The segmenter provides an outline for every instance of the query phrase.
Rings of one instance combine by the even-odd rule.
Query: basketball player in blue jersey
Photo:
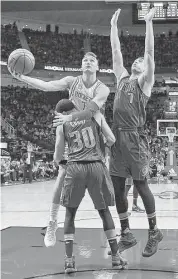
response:
[[[152,22],[156,8],[152,8],[145,17],[146,25],[145,52],[144,57],[137,58],[132,65],[130,76],[123,64],[123,60],[118,33],[117,23],[120,9],[116,11],[111,20],[111,36],[110,34],[113,63],[113,70],[117,80],[117,90],[115,96],[113,111],[113,131],[116,138],[116,141],[112,148],[110,164],[110,171],[115,191],[116,207],[119,215],[121,226],[121,237],[118,245],[120,252],[135,245],[137,242],[130,230],[128,216],[128,203],[125,188],[125,182],[127,177],[132,176],[134,184],[143,201],[147,215],[149,224],[149,232],[148,241],[142,255],[145,257],[149,257],[156,253],[158,248],[158,243],[162,240],[163,236],[162,232],[157,228],[155,208],[155,199],[148,186],[147,180],[147,176],[149,168],[149,154],[147,137],[144,131],[144,126],[146,118],[146,114],[145,107],[150,96],[154,81],[154,71],[155,67],[154,60],[154,38]]]
[[[99,69],[97,57],[93,52],[89,52],[84,55],[81,67],[82,71],[82,75],[77,77],[68,76],[59,80],[51,81],[46,82],[42,80],[30,77],[13,72],[8,68],[9,72],[17,79],[43,91],[60,91],[68,89],[69,91],[69,99],[72,100],[79,111],[74,113],[70,116],[61,114],[57,115],[54,121],[54,126],[61,124],[68,120],[72,118],[72,122],[73,121],[90,117],[91,118],[99,108],[101,112],[104,112],[104,105],[106,101],[109,94],[109,88],[96,78],[96,73]],[[45,237],[45,245],[48,247],[54,246],[56,242],[56,238],[55,234],[57,227],[57,216],[59,209],[59,204],[61,191],[65,174],[65,167],[66,160],[62,160],[62,161],[59,165],[59,173],[56,181],[54,186],[54,190],[52,200],[52,204],[50,208],[50,218]]]
[[[115,137],[104,119],[104,116],[99,113],[96,121],[94,118],[87,120],[67,122],[63,125],[58,126],[56,130],[56,139],[54,159],[57,163],[61,160],[65,147],[65,142],[67,142],[69,150],[68,155],[68,160],[64,185],[61,196],[61,203],[66,209],[66,213],[64,225],[64,230],[65,250],[66,254],[65,261],[65,273],[71,273],[76,272],[75,261],[73,254],[73,245],[75,229],[74,223],[77,210],[85,194],[85,190],[87,189],[96,209],[97,209],[102,220],[105,234],[111,247],[112,259],[112,267],[115,269],[125,269],[127,262],[123,260],[118,251],[117,238],[114,223],[111,215],[108,206],[114,206],[114,191],[111,179],[108,170],[103,162],[104,160],[103,154],[100,145],[100,132],[101,128],[106,140],[106,145],[110,146],[115,142]],[[56,111],[67,114],[77,111],[74,104],[71,100],[64,99],[59,101],[56,107]]]

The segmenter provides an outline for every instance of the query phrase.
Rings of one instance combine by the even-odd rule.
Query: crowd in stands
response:
[[[79,35],[76,31],[67,34],[63,33],[36,31],[27,28],[22,30],[24,31],[30,50],[34,54],[37,64],[52,64],[54,65],[80,67],[82,58],[84,53],[84,42],[86,35],[86,33],[82,31]],[[155,37],[155,61],[157,67],[178,67],[178,54],[177,50],[178,40],[178,36],[173,34],[166,35],[162,34]],[[145,38],[144,36],[128,35],[122,35],[120,36],[122,55],[123,53],[124,63],[125,67],[130,67],[134,60],[138,57],[144,55]],[[98,56],[99,62],[101,68],[112,68],[112,57],[110,40],[110,36],[94,35],[89,34],[89,46],[94,53]],[[17,33],[17,29],[15,25],[7,25],[5,26],[1,25],[2,39],[2,49],[1,53],[2,59],[7,59],[10,53],[14,50],[20,47]]]
[[[3,26],[2,24],[1,27],[1,58],[7,60],[11,52],[16,49],[21,48],[21,44],[19,39],[18,32],[17,28],[15,24],[10,24]]]
[[[162,174],[165,168],[166,164],[167,155],[168,149],[168,139],[166,138],[160,138],[156,136],[152,137],[149,144],[150,146],[150,177],[157,177],[157,176]]]
[[[178,36],[164,36],[160,35],[155,37],[155,63],[157,67],[174,67],[178,66],[178,55],[176,46],[178,42]],[[122,55],[123,53],[124,65],[127,67],[131,67],[132,63],[136,58],[144,55],[145,40],[145,36],[137,36],[129,35],[125,36],[123,34],[120,38]],[[100,63],[100,67],[104,67],[104,68],[112,66],[112,55],[111,50],[110,37],[108,36],[95,35],[91,35],[91,50],[97,54]]]
[[[66,34],[62,33],[58,34],[50,32],[42,32],[25,29],[24,32],[26,36],[28,44],[38,63],[58,65],[59,64],[62,66],[78,66],[80,60],[81,62],[84,52],[83,44],[84,38],[84,33],[78,34],[75,32],[72,34]]]
[[[1,92],[1,101],[2,109],[1,113],[2,117],[6,119],[17,131],[17,136],[21,137],[26,138],[34,143],[38,144],[44,142],[49,144],[49,149],[50,147],[54,148],[55,136],[55,130],[52,126],[52,118],[53,120],[55,106],[58,101],[63,98],[68,98],[68,92],[51,92],[47,93],[36,89],[16,87],[11,86],[3,87],[2,85]],[[108,100],[106,104],[106,114],[107,120],[110,126],[112,125],[112,110],[114,97],[114,93],[109,95]],[[30,138],[31,135],[34,138]]]
[[[26,164],[24,160],[23,161],[23,157],[19,159],[14,157],[13,161],[10,156],[1,159],[1,183],[6,185],[10,185],[15,183],[24,183],[28,182],[32,183],[34,181],[40,181],[48,179],[52,179],[57,176],[58,171],[58,167],[51,161],[40,160],[36,160],[32,168],[32,180],[30,180],[28,173],[28,171],[26,175]]]
[[[54,131],[52,127],[52,122],[54,110],[54,105],[49,103],[47,94],[38,90],[26,88],[7,86],[9,87],[2,87],[2,117],[7,119],[10,124],[17,130],[18,136],[25,137],[23,136],[29,137],[33,134],[33,141],[43,141],[54,144],[55,137],[54,136]]]
[[[29,140],[33,146],[33,150],[35,154],[41,153],[42,148],[53,151],[55,140],[55,130],[52,126],[55,105],[61,98],[68,98],[68,92],[43,92],[39,90],[26,87],[1,86],[1,115],[9,124],[13,126],[16,132],[16,137],[12,138],[1,130],[3,136],[8,144],[10,155],[2,160],[1,165],[1,176],[2,182],[8,184],[12,182],[24,182],[24,167],[23,152],[27,147]],[[42,32],[25,29],[24,31],[30,48],[35,57],[37,63],[42,63],[66,66],[73,66],[80,67],[84,51],[83,45],[86,34],[82,33],[78,35],[76,31],[72,34],[58,34],[50,32]],[[151,158],[150,163],[150,176],[154,175],[153,169],[158,165],[161,172],[165,164],[168,142],[166,138],[162,140],[156,136],[156,119],[164,119],[165,105],[168,98],[164,81],[160,82],[155,81],[155,86],[146,108],[147,114],[147,121],[146,125],[150,140],[150,154]],[[174,67],[178,66],[178,53],[177,49],[178,41],[178,36],[173,35],[168,37],[164,36],[159,36],[155,37],[155,51],[156,65],[161,67],[167,66]],[[135,58],[144,54],[144,36],[124,36],[120,36],[122,51],[124,58],[125,66],[130,66]],[[91,50],[97,54],[101,68],[112,68],[112,63],[110,40],[109,36],[94,35],[90,35]],[[1,58],[7,60],[10,53],[21,46],[19,41],[17,28],[15,24],[10,25],[1,26],[2,38]],[[39,156],[33,166],[33,180],[55,176],[57,172],[57,168],[52,162],[52,157],[48,160]],[[114,93],[111,93],[106,103],[106,111],[105,113],[108,124],[112,127],[112,122]]]
[[[33,146],[33,150],[36,154],[42,150],[41,143],[50,143],[48,150],[54,151],[55,134],[55,130],[52,126],[52,122],[55,106],[58,100],[64,98],[68,98],[68,92],[51,92],[47,93],[39,90],[25,87],[18,87],[8,86],[6,87],[2,87],[2,102],[1,100],[2,108],[2,117],[6,119],[16,130],[16,139],[11,139],[6,135],[5,142],[8,142],[11,159],[3,161],[1,171],[2,181],[7,184],[16,181],[23,180],[23,173],[24,163],[22,159],[23,150],[27,148],[28,140],[30,140]],[[165,164],[168,142],[166,138],[161,139],[156,136],[157,132],[156,127],[156,120],[164,117],[164,106],[167,99],[167,95],[160,97],[153,93],[147,105],[147,118],[146,127],[149,137],[151,154],[150,169],[150,176],[154,176],[154,168],[159,165],[161,170]],[[53,177],[55,172],[55,168],[53,165],[54,171],[50,172],[49,167],[52,163],[47,163],[39,155],[38,163],[33,166],[33,179],[45,177]],[[107,121],[110,126],[112,125],[113,103],[115,94],[111,93],[107,100],[105,113]]]

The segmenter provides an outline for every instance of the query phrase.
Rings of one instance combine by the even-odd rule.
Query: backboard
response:
[[[172,120],[166,120],[158,119],[157,122],[157,136],[163,137],[161,136],[166,136],[168,137],[170,142],[173,142],[175,136],[178,137],[178,120],[170,119]]]

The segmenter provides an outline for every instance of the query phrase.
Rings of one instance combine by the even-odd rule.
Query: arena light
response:
[[[0,149],[3,149],[1,148],[7,149],[7,143],[5,142],[0,142]]]
[[[7,62],[1,61],[0,60],[0,65],[7,65]]]
[[[166,111],[163,113],[168,114],[177,114],[177,112],[175,111]]]
[[[174,91],[176,92],[172,91],[171,91],[167,94],[170,96],[178,96],[178,92]]]
[[[178,82],[175,80],[165,80],[165,84],[168,84],[166,85],[171,84],[178,84]]]

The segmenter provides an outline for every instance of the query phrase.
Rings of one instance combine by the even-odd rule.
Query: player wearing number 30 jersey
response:
[[[124,268],[126,261],[125,263],[118,252],[117,239],[114,224],[108,206],[112,206],[115,204],[114,191],[111,179],[108,170],[103,162],[104,160],[103,154],[100,147],[100,138],[101,130],[104,134],[108,146],[112,145],[115,140],[114,136],[106,122],[102,114],[100,112],[95,116],[96,120],[93,118],[86,120],[74,121],[68,122],[56,128],[56,141],[54,158],[57,162],[61,160],[64,150],[65,142],[68,142],[69,151],[68,156],[68,160],[64,185],[61,196],[61,204],[66,207],[66,216],[64,226],[64,235],[66,251],[65,268],[65,273],[76,272],[73,251],[73,245],[75,228],[74,225],[75,214],[87,188],[95,207],[98,211],[102,219],[105,233],[110,245],[112,253],[112,266],[118,269]],[[69,114],[76,111],[73,103],[69,100],[63,99],[57,105],[57,110],[63,113],[68,112]]]
[[[68,143],[69,152],[68,153],[68,162],[81,161],[104,161],[103,153],[102,152],[100,146],[100,141],[99,137],[101,128],[97,125],[97,123],[94,119],[92,120],[85,120],[73,122],[70,122],[66,124],[64,124],[63,131],[64,129],[65,138]]]
[[[74,207],[78,206],[84,194],[86,185],[90,185],[88,189],[91,195],[93,200],[96,200],[96,208],[98,209],[106,206],[112,205],[114,200],[112,183],[108,171],[105,166],[103,153],[101,149],[100,142],[101,132],[106,137],[106,144],[110,146],[115,142],[115,138],[108,125],[103,115],[99,111],[95,116],[95,118],[84,120],[67,122],[56,129],[56,141],[54,159],[56,162],[60,162],[65,149],[65,142],[68,142],[68,159],[67,168],[62,198],[62,204],[70,207]],[[58,102],[56,106],[56,111],[61,111],[65,114],[64,108],[67,108],[70,113],[77,111],[74,105],[70,100],[65,99]],[[83,181],[85,173],[88,173],[89,179]],[[101,184],[108,186],[103,188],[104,190],[104,195],[101,191]],[[74,163],[80,163],[80,167]],[[90,186],[93,190],[90,192]]]
[[[64,206],[74,207],[78,207],[84,195],[86,187],[87,187],[90,195],[94,203],[96,209],[102,209],[108,206],[114,205],[114,192],[110,176],[108,171],[104,163],[104,158],[103,153],[100,147],[100,137],[101,129],[95,119],[91,119],[89,120],[84,120],[76,122],[68,122],[63,125],[64,141],[68,142],[69,153],[68,154],[68,161],[65,180],[64,181],[64,187],[62,192],[61,201]],[[61,148],[61,135],[60,137],[60,150]],[[58,129],[61,130],[60,126]]]

